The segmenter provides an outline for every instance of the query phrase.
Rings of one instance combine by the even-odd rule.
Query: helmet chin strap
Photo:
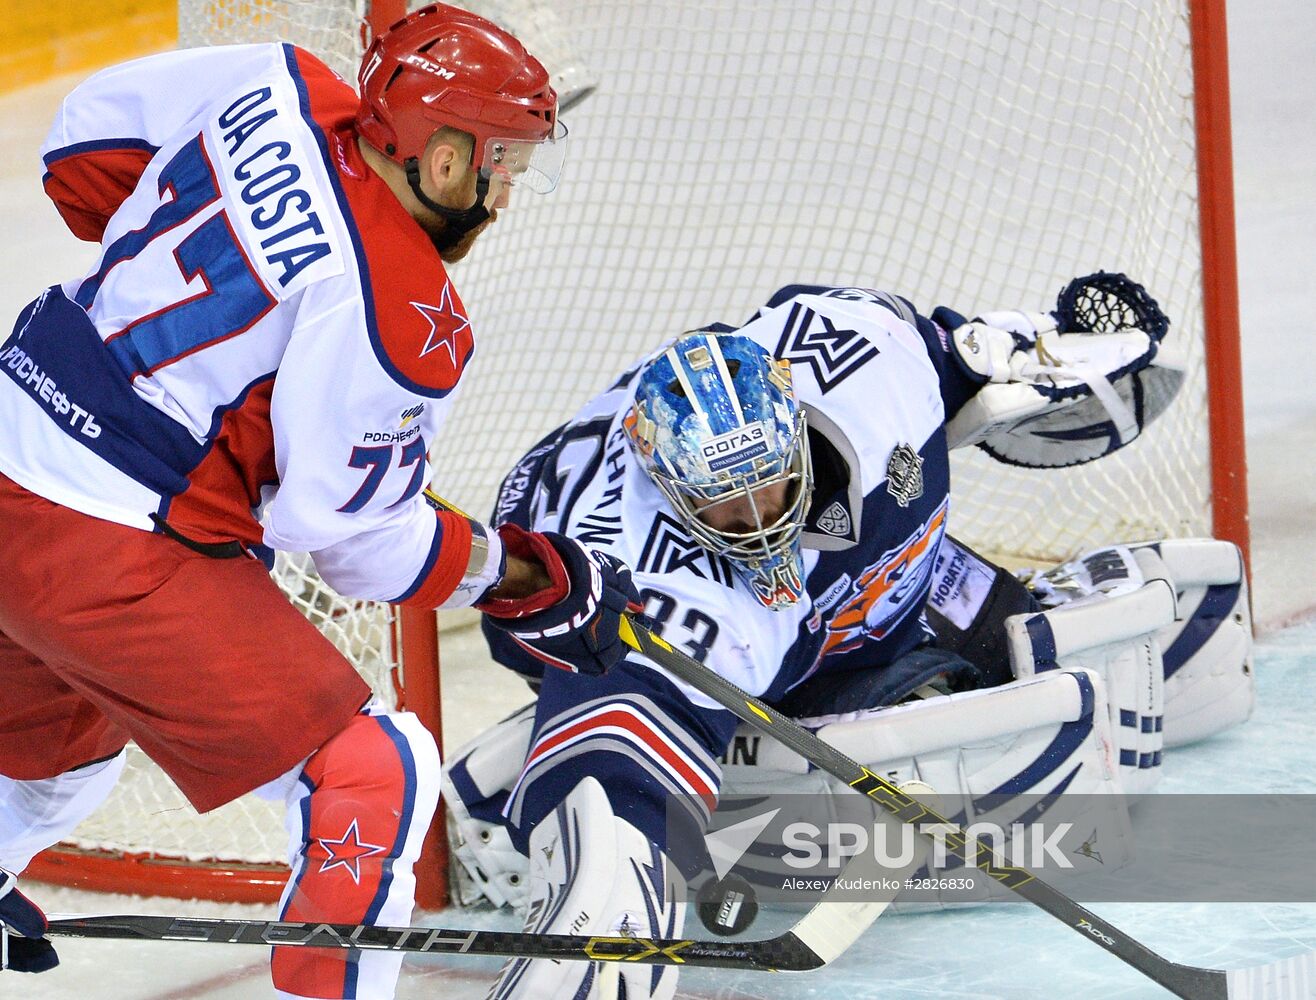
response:
[[[490,217],[490,211],[485,205],[490,183],[490,174],[483,169],[478,172],[475,203],[467,209],[453,209],[439,204],[424,193],[421,187],[418,159],[412,156],[404,164],[407,181],[412,192],[423,206],[444,218],[447,224],[444,235],[434,242],[437,249],[441,251],[455,247],[465,235]]]

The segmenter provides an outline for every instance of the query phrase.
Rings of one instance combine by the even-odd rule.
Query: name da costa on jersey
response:
[[[260,250],[265,266],[261,270],[287,292],[299,277],[313,278],[308,269],[334,253],[310,189],[309,166],[302,161],[297,144],[291,140],[294,128],[301,127],[273,99],[271,87],[263,87],[240,96],[218,115],[223,158],[227,161],[232,190],[247,208],[246,221],[256,236],[251,242]]]

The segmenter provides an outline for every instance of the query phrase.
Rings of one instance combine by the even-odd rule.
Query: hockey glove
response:
[[[1185,360],[1163,342],[1170,321],[1143,287],[1120,273],[1099,272],[1072,280],[1059,295],[1055,312],[994,311],[967,322],[949,310],[939,309],[931,318],[948,331],[956,355],[969,378],[984,386],[947,420],[947,442],[952,448],[975,444],[1003,463],[1035,468],[1056,468],[1091,462],[1132,442],[1170,403],[1184,380]]]
[[[43,938],[48,923],[43,912],[16,888],[17,877],[0,868],[0,968],[33,973],[47,971],[59,964],[58,956],[49,942]],[[17,931],[22,937],[13,936],[12,931]]]
[[[519,600],[491,599],[478,606],[495,626],[507,632],[515,642],[536,658],[559,669],[596,675],[604,673],[624,657],[628,649],[619,636],[620,616],[627,611],[637,613],[643,609],[628,566],[614,557],[586,547],[562,534],[529,532],[513,524],[504,524],[497,529],[510,556],[542,562],[550,579],[550,587]]]
[[[1039,334],[1054,333],[1057,329],[1056,321],[1050,314],[1004,311],[990,312],[966,322],[946,309],[937,309],[932,318],[944,324],[957,318],[962,321],[957,325],[948,327],[955,350],[962,365],[975,381],[997,383],[1025,381],[1027,366],[1036,366],[1037,358],[1033,355]]]

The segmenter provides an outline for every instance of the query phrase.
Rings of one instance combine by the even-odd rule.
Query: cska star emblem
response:
[[[436,299],[380,298],[373,314],[367,309],[368,332],[372,348],[383,369],[402,387],[415,395],[428,398],[444,398],[456,388],[475,351],[473,326],[455,289],[439,269]],[[405,275],[386,283],[403,282],[416,286],[432,275],[420,275],[413,277]]]
[[[887,464],[888,491],[901,507],[908,507],[911,502],[923,495],[922,459],[910,445],[902,443],[893,450]]]
[[[381,845],[375,845],[364,842],[360,839],[357,819],[353,818],[342,838],[336,840],[317,837],[317,841],[327,854],[318,872],[324,873],[340,867],[345,869],[355,883],[360,884],[360,860],[384,852],[386,848]]]
[[[445,283],[437,306],[414,302],[409,303],[430,323],[430,330],[418,357],[423,358],[435,350],[441,349],[445,351],[452,365],[456,366],[458,362],[458,335],[470,326],[468,318],[459,311],[452,292],[451,283]]]

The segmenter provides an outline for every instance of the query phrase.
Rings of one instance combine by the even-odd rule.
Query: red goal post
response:
[[[1197,135],[1198,205],[1202,255],[1202,285],[1211,450],[1211,492],[1212,528],[1216,536],[1239,544],[1250,577],[1250,542],[1237,265],[1225,0],[1193,0],[1191,14],[1195,118]]]
[[[502,21],[543,57],[564,91],[597,81],[596,94],[563,117],[573,132],[562,187],[545,199],[523,194],[454,275],[472,312],[480,348],[459,408],[433,453],[437,489],[471,511],[487,510],[500,477],[523,451],[633,360],[665,338],[708,321],[744,318],[776,287],[798,280],[875,285],[906,295],[927,310],[939,302],[964,310],[1047,307],[1067,278],[1101,268],[1123,270],[1146,285],[1173,320],[1168,342],[1190,366],[1180,400],[1130,448],[1090,466],[1058,472],[1016,473],[976,453],[954,457],[952,530],[982,551],[1035,560],[1063,558],[1092,543],[1208,533],[1248,546],[1224,0],[697,0],[469,0],[471,8]],[[98,888],[236,899],[273,898],[285,874],[267,854],[226,839],[241,826],[278,821],[264,810],[179,835],[182,846],[156,844],[152,836],[166,822],[187,826],[190,812],[147,778],[107,807],[135,836],[95,828],[29,874]],[[404,704],[438,722],[437,646],[432,615],[402,615],[319,591],[313,579],[297,577],[287,587],[325,627],[343,629],[345,653],[399,685]],[[363,10],[350,0],[181,0],[185,43],[290,39],[318,53],[350,80],[361,50]],[[421,866],[422,906],[440,905],[445,850],[436,827]],[[364,10],[375,30],[402,15],[396,0]],[[387,619],[388,657],[376,640]]]

